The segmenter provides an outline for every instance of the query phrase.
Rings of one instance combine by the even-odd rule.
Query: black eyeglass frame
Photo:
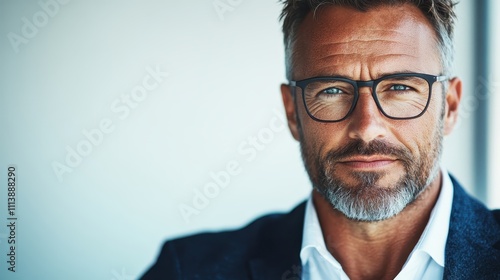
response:
[[[347,78],[334,76],[328,76],[314,77],[296,81],[292,80],[288,82],[291,87],[299,87],[302,91],[302,97],[304,105],[309,116],[314,120],[320,122],[339,122],[348,118],[355,108],[359,97],[359,87],[372,87],[372,92],[371,94],[378,108],[382,113],[382,114],[388,118],[398,120],[405,120],[418,118],[426,112],[430,102],[432,94],[432,85],[436,82],[441,82],[449,80],[448,76],[439,75],[441,76],[419,73],[397,73],[384,76],[374,80],[363,81],[357,80],[352,80]],[[415,116],[409,117],[392,117],[385,112],[379,102],[376,92],[376,88],[381,81],[391,78],[398,78],[400,77],[418,77],[426,80],[429,86],[429,92],[427,101],[425,106],[421,113]],[[344,117],[338,120],[321,120],[312,115],[306,103],[305,96],[305,89],[309,83],[318,81],[333,80],[333,79],[351,84],[354,89],[354,98],[351,107]],[[295,96],[295,90],[292,88],[292,95]]]

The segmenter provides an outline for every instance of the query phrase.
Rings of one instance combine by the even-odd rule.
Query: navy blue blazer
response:
[[[142,280],[157,279],[274,279],[299,280],[301,275],[301,263],[299,254],[301,249],[303,225],[306,203],[302,203],[289,213],[267,215],[256,220],[242,229],[215,233],[203,233],[166,242],[163,247],[156,263],[142,276]],[[500,279],[500,210],[490,211],[466,193],[457,181],[452,178],[454,189],[453,201],[447,243],[445,249],[445,262],[444,279]]]

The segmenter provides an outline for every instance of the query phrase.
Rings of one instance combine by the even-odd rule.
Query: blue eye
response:
[[[343,93],[344,92],[341,89],[337,88],[332,87],[334,88],[329,88],[322,91],[322,93],[324,93],[330,95],[335,95]]]
[[[399,91],[405,91],[410,90],[410,87],[400,84],[395,84],[397,85],[393,85],[389,88],[392,90]]]

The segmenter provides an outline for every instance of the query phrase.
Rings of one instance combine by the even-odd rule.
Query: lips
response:
[[[397,159],[391,157],[385,156],[376,155],[374,156],[354,156],[338,161],[338,163],[354,168],[380,168],[387,167],[397,161]]]
[[[409,150],[403,146],[398,146],[382,140],[373,140],[367,144],[360,139],[356,139],[345,144],[334,150],[330,150],[324,157],[324,161],[333,167],[335,165],[345,171],[390,171],[390,168],[397,168],[398,170],[403,166],[407,171],[413,163],[414,164],[413,156]]]

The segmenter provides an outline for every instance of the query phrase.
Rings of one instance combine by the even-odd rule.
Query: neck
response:
[[[386,220],[375,222],[361,222],[348,219],[343,214],[336,210],[317,192],[313,190],[313,200],[318,216],[326,246],[329,251],[340,263],[350,279],[394,279],[401,270],[406,260],[418,241],[428,222],[432,210],[440,193],[441,181],[441,173],[436,178],[416,200],[395,216]]]

